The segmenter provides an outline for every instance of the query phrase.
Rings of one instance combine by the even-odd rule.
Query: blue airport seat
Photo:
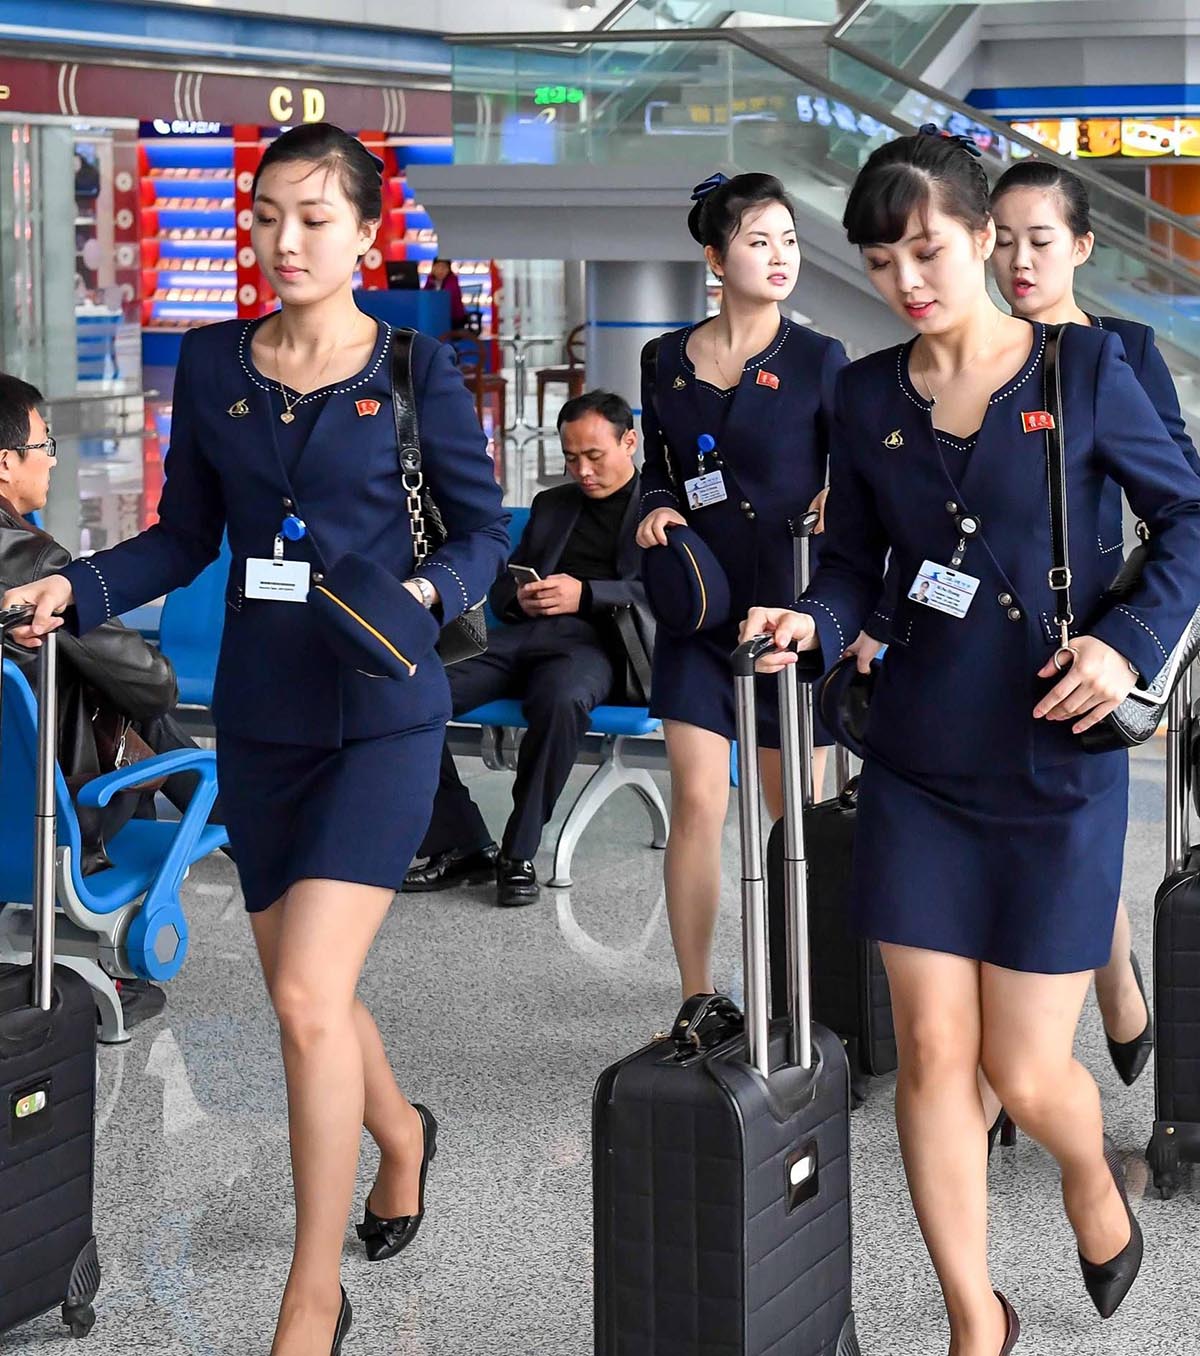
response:
[[[670,821],[660,792],[648,769],[630,766],[624,759],[624,740],[658,735],[662,721],[650,716],[645,706],[602,705],[592,710],[588,734],[602,737],[601,761],[580,793],[562,825],[555,850],[554,867],[549,884],[554,887],[570,887],[572,858],[580,837],[601,806],[616,790],[628,786],[638,794],[651,818],[653,848],[665,848]],[[517,732],[528,727],[519,699],[501,699],[481,705],[455,719],[455,725],[479,725],[486,734],[481,753],[488,767],[516,770]],[[529,508],[513,508],[509,525],[510,551],[515,549],[529,519]],[[501,625],[488,609],[489,626]]]
[[[159,647],[174,665],[178,679],[181,705],[211,708],[216,669],[225,616],[225,597],[231,558],[227,541],[223,541],[220,556],[189,585],[168,595],[163,603],[159,629]]]
[[[180,900],[180,887],[191,865],[227,843],[225,828],[205,824],[217,794],[215,755],[207,750],[176,750],[94,779],[81,789],[78,800],[85,806],[105,806],[116,792],[158,777],[191,770],[199,776],[195,793],[180,821],[132,820],[104,844],[113,865],[87,876],[80,874],[81,838],[78,818],[60,769],[56,769],[57,843],[56,895],[60,914],[56,924],[56,961],[80,973],[89,982],[101,1016],[101,1040],[114,1043],[127,1039],[114,978],[170,979],[180,970],[188,950],[188,928]],[[37,706],[31,688],[14,662],[4,661],[0,772],[0,892],[0,962],[28,963],[31,950],[33,886],[33,836],[37,751]]]

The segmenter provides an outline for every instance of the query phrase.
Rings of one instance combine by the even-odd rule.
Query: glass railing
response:
[[[924,52],[936,52],[963,21],[977,9],[976,4],[929,3],[925,0],[868,0],[850,9],[838,27],[839,34],[862,50],[895,67],[906,70]]]
[[[952,105],[890,78],[871,95],[798,68],[770,47],[769,29],[710,32],[707,37],[635,30],[598,36],[576,50],[528,49],[488,45],[454,47],[455,162],[626,165],[694,168],[697,179],[721,165],[775,172],[808,209],[838,224],[852,178],[874,146],[927,122],[972,133],[985,150],[984,166],[992,178],[1029,151],[995,126],[975,122]],[[1141,320],[1200,362],[1200,272],[1193,228],[1180,232],[1149,201],[1099,181],[1092,193],[1098,240],[1092,263],[1079,274],[1080,301],[1091,309]]]
[[[837,0],[638,0],[606,30],[612,32],[627,30],[681,30],[717,27],[734,11],[742,21],[753,24],[758,16],[770,20],[786,20],[796,23],[833,24],[839,18]]]

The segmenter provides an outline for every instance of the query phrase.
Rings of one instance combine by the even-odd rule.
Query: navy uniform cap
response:
[[[817,694],[817,708],[821,720],[837,742],[860,758],[865,757],[865,740],[871,698],[881,662],[878,658],[872,661],[870,673],[859,674],[855,656],[847,656],[838,661],[819,684]]]
[[[688,526],[674,524],[667,527],[667,546],[647,548],[643,553],[642,574],[649,605],[659,625],[672,634],[686,635],[720,626],[729,620],[731,602],[728,578],[716,556],[696,531]]]
[[[328,573],[310,588],[308,601],[320,620],[323,638],[344,665],[370,675],[400,679],[413,676],[419,661],[437,662],[434,651],[440,632],[437,621],[392,572],[361,555],[350,552],[338,560]]]

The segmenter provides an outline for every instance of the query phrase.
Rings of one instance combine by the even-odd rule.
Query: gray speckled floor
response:
[[[571,892],[545,892],[537,908],[500,912],[483,889],[399,899],[370,958],[362,992],[378,1018],[404,1086],[433,1107],[443,1124],[441,1152],[430,1176],[427,1223],[417,1244],[392,1264],[369,1266],[348,1232],[344,1276],[357,1319],[345,1350],[400,1356],[585,1356],[591,1349],[589,1098],[597,1071],[659,1029],[673,1013],[677,995],[661,894],[661,856],[649,850],[646,822],[632,794],[610,801],[581,843]],[[290,1222],[283,1084],[273,1028],[230,863],[218,856],[198,866],[186,888],[194,941],[186,968],[170,986],[167,1013],[137,1029],[129,1046],[102,1050],[97,1216],[104,1269],[99,1325],[85,1347],[67,1342],[53,1316],[0,1340],[3,1356],[105,1356],[148,1348],[184,1354],[264,1353],[286,1261]],[[1143,1197],[1153,1090],[1149,1074],[1127,1092],[1107,1062],[1096,1014],[1089,1006],[1081,1037],[1082,1055],[1101,1080],[1111,1132],[1128,1160],[1128,1177],[1148,1241],[1144,1275],[1116,1319],[1102,1325],[1086,1300],[1049,1160],[1025,1139],[992,1167],[994,1277],[1019,1307],[1025,1328],[1018,1356],[1173,1356],[1200,1351],[1200,1204],[1193,1188],[1169,1202]],[[946,1338],[933,1278],[908,1205],[895,1144],[889,1080],[882,1080],[853,1121],[858,1315],[864,1356],[945,1356]],[[1126,887],[1143,956],[1149,954],[1150,904],[1161,869],[1161,745],[1136,757]],[[726,828],[726,907],[720,933],[720,974],[732,977],[738,965],[736,827],[732,812]],[[497,835],[507,810],[510,777],[471,763],[468,775]],[[374,1165],[367,1156],[361,1173],[364,1190]]]

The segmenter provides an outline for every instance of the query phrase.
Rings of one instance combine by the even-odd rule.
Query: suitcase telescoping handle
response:
[[[55,920],[57,719],[57,633],[51,632],[43,638],[38,667],[38,728],[34,855],[34,920],[32,954],[32,1005],[48,1012],[52,1004],[55,943]],[[33,608],[22,607],[0,612],[0,634],[31,620]]]
[[[757,659],[775,647],[771,636],[757,636],[737,647],[734,658],[742,875],[743,943],[747,1026],[750,1062],[765,1078],[770,1074],[769,1046],[768,935],[767,907],[756,718],[755,667]],[[780,672],[780,730],[785,832],[784,866],[787,948],[788,954],[787,977],[791,1062],[805,1069],[811,1068],[811,1002],[809,978],[807,888],[800,772],[803,739],[796,665],[789,665]]]
[[[1193,772],[1190,766],[1192,681],[1192,671],[1190,667],[1180,678],[1169,700],[1165,785],[1166,874],[1170,875],[1184,868],[1189,847],[1189,815],[1190,783]]]

